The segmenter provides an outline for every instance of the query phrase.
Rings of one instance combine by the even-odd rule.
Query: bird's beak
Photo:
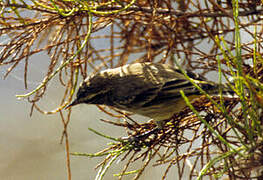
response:
[[[78,98],[77,100],[76,98],[74,101],[64,108],[67,109],[75,105],[79,104]]]

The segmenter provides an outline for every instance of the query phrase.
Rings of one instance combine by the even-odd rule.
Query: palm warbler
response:
[[[183,90],[188,99],[192,100],[202,95],[198,89],[188,80],[180,70],[165,64],[146,62],[144,63],[137,63],[125,65],[117,68],[104,70],[94,75],[92,75],[85,79],[83,83],[81,84],[77,93],[77,97],[68,107],[82,103],[112,106],[119,109],[131,112],[152,118],[160,128],[162,125],[162,121],[171,118],[176,113],[180,111],[187,105],[181,96],[180,90]],[[188,76],[205,91],[209,94],[218,94],[219,89],[219,85],[215,83],[207,81],[206,79],[190,72],[187,72]],[[232,92],[227,86],[223,86],[223,92]]]

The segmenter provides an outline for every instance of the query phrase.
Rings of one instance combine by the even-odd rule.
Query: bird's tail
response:
[[[236,98],[238,97],[235,92],[230,86],[231,85],[225,84],[218,84],[210,82],[204,82],[206,83],[199,84],[202,89],[207,93],[212,96],[220,96],[221,92],[224,97]]]

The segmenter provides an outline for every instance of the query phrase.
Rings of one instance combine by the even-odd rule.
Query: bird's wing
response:
[[[118,81],[118,86],[111,90],[112,97],[112,102],[117,102],[119,105],[124,106],[135,106],[133,105],[140,106],[141,102],[146,102],[150,101],[155,98],[155,97],[158,93],[159,92],[162,85],[163,84],[153,84],[152,82],[148,81],[144,81],[143,79],[136,76],[129,76],[131,77],[119,78]]]
[[[116,102],[123,107],[134,107],[132,106],[140,107],[147,106],[153,103],[160,103],[169,99],[181,97],[180,90],[182,90],[187,94],[195,93],[198,91],[186,77],[182,74],[180,70],[174,68],[166,65],[160,64],[149,64],[141,67],[139,66],[137,71],[135,63],[135,68],[131,68],[134,72],[131,71],[130,76],[120,77],[119,74],[117,79],[112,78],[112,84],[119,84],[112,91],[112,102]],[[188,74],[192,78],[197,80],[198,76],[192,73]],[[113,82],[117,80],[119,82]]]
[[[176,79],[167,82],[159,89],[155,98],[154,98],[150,101],[145,103],[143,106],[144,107],[150,106],[156,104],[161,104],[166,102],[164,101],[171,101],[171,99],[174,99],[175,102],[177,99],[181,99],[181,95],[180,90],[183,90],[186,95],[191,95],[195,94],[199,92],[193,85],[192,83],[185,79]]]

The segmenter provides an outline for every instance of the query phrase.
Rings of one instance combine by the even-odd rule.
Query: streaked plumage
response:
[[[190,100],[200,96],[201,95],[199,91],[181,72],[181,71],[165,64],[145,62],[147,63],[138,63],[130,64],[116,68],[102,71],[85,79],[79,88],[76,99],[68,106],[71,106],[82,103],[104,105],[112,106],[117,108],[152,118],[157,122],[171,118],[176,113],[181,111],[186,105],[180,94],[180,90],[183,90]],[[218,85],[214,83],[209,82],[195,74],[188,72],[188,76],[195,80],[203,90],[210,94],[214,94],[218,92]]]

